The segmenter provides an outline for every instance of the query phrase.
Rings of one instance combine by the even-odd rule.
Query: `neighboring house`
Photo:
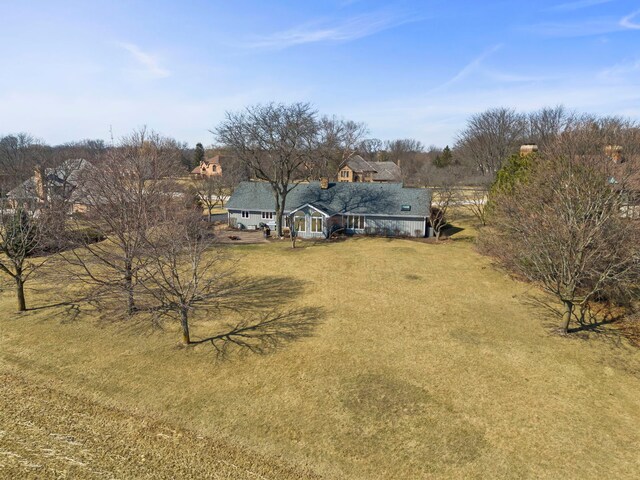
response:
[[[402,178],[401,170],[399,166],[393,162],[388,161],[384,162],[371,162],[367,161],[358,155],[354,155],[343,163],[338,173],[338,182],[377,182],[382,183],[386,182],[393,183],[400,182]]]
[[[43,173],[40,169],[35,169],[34,176],[28,179],[18,186],[7,193],[7,198],[14,208],[21,205],[33,208],[40,204],[60,199],[68,202],[71,212],[84,211],[86,207],[85,197],[78,185],[81,173],[91,166],[90,162],[83,159],[68,159],[56,168],[46,168]]]
[[[424,237],[430,236],[429,217],[431,205],[431,192],[425,189],[407,188],[397,183],[332,183],[325,181],[299,184],[288,194],[285,209],[286,227],[292,226],[296,235],[303,238],[326,238],[335,231],[342,230],[349,234],[375,234],[391,236],[401,236]],[[227,203],[230,225],[240,228],[255,229],[263,225],[267,225],[274,229],[276,220],[274,195],[270,185],[265,182],[241,182]]]
[[[222,175],[222,167],[221,163],[224,161],[225,157],[221,155],[217,155],[209,159],[202,160],[199,166],[193,169],[191,172],[192,175],[203,176],[207,177],[214,176],[218,176]]]
[[[615,186],[623,194],[624,203],[622,210],[624,215],[629,218],[640,220],[640,158],[636,155],[625,156],[622,146],[612,145],[605,147],[605,153],[611,161],[610,168],[611,175],[609,182]]]

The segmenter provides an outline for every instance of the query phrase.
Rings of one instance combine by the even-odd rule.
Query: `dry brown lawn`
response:
[[[65,472],[74,478],[108,472],[120,478],[150,475],[141,462],[149,454],[158,477],[180,476],[189,470],[216,478],[249,478],[247,470],[260,474],[252,478],[299,478],[311,471],[330,479],[469,478],[636,478],[640,469],[640,351],[615,334],[565,337],[553,334],[549,318],[523,301],[528,288],[494,269],[488,260],[476,253],[467,228],[453,236],[460,239],[436,245],[412,241],[363,238],[328,244],[301,243],[302,248],[292,251],[288,242],[235,246],[244,273],[257,276],[285,276],[300,282],[304,291],[290,300],[293,305],[322,307],[322,320],[310,338],[301,338],[268,355],[234,355],[220,362],[206,345],[185,349],[177,346],[178,332],[170,323],[161,331],[142,321],[110,322],[85,312],[72,321],[60,306],[16,315],[10,290],[0,295],[0,370],[4,372],[0,422],[0,478],[7,472]],[[65,455],[88,465],[84,470],[45,452],[61,447],[53,434],[74,437],[91,455],[74,450]],[[197,455],[180,458],[180,445],[167,430],[182,432]],[[194,326],[195,336],[208,334],[216,327],[212,319],[202,320]],[[36,292],[31,296],[34,306],[52,302],[52,293]],[[53,395],[62,399],[51,407],[47,399]],[[32,465],[20,465],[14,453]],[[139,435],[145,438],[141,446],[134,446]]]

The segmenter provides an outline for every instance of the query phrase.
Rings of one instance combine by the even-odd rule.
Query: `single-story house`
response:
[[[374,234],[392,236],[426,237],[431,235],[429,220],[431,204],[431,190],[416,188],[406,188],[397,183],[331,183],[324,180],[320,182],[303,183],[294,187],[287,196],[285,208],[285,227],[292,228],[296,235],[302,238],[328,238],[334,231],[341,230],[348,234]],[[276,221],[274,193],[267,182],[240,182],[227,203],[229,224],[239,228],[256,229],[266,225],[273,229]]]

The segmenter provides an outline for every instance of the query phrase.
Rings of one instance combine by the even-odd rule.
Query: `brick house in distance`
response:
[[[222,175],[222,171],[223,171],[221,163],[225,161],[225,157],[221,155],[217,155],[213,157],[201,161],[200,165],[194,168],[190,173],[195,176],[203,176],[205,177],[218,176]]]
[[[385,183],[395,183],[403,181],[400,166],[391,161],[379,162],[371,162],[366,160],[359,155],[354,155],[348,159],[342,164],[338,173],[338,182],[348,182],[353,183],[362,182]]]

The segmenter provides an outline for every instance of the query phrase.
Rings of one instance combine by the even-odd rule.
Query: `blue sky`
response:
[[[343,0],[299,1],[220,0],[216,1],[0,1],[0,134],[25,131],[54,144],[82,138],[108,138],[110,125],[116,138],[143,124],[188,143],[213,143],[209,131],[223,118],[223,112],[266,101],[310,101],[321,111],[368,123],[371,136],[381,138],[413,137],[427,144],[450,145],[470,114],[495,106],[509,106],[525,111],[559,103],[579,111],[640,117],[640,1],[617,0],[463,1],[459,0],[390,1]]]

